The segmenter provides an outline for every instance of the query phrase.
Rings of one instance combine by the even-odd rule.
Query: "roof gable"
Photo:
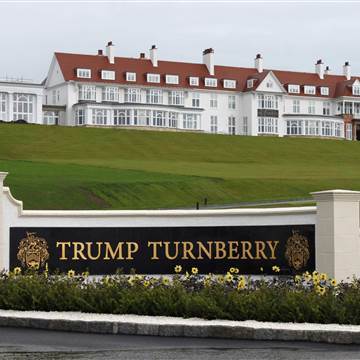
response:
[[[272,71],[269,71],[264,78],[263,78],[261,82],[260,80],[256,88],[256,91],[264,92],[281,93],[286,93],[286,91],[279,80],[277,78]]]

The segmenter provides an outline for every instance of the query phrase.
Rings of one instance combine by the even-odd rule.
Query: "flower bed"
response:
[[[251,320],[281,322],[306,322],[352,324],[360,324],[360,280],[355,279],[350,283],[336,284],[335,279],[328,279],[327,274],[308,273],[292,278],[254,278],[241,276],[237,268],[231,268],[226,275],[199,275],[196,267],[183,274],[180,266],[175,266],[176,275],[159,277],[136,275],[117,275],[98,278],[90,278],[87,273],[77,274],[71,270],[66,274],[49,276],[47,272],[39,273],[32,271],[22,274],[18,267],[9,273],[1,272],[0,277],[0,308],[18,310],[67,311],[75,311],[99,313],[153,315],[187,317],[199,317],[207,319]],[[274,267],[274,276],[278,269]]]

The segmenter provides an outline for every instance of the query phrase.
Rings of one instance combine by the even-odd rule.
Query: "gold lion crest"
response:
[[[310,255],[308,240],[305,236],[301,235],[298,230],[292,230],[292,236],[288,238],[286,245],[285,258],[287,259],[289,266],[295,269],[295,270],[299,270],[306,267],[307,263],[309,259]]]
[[[21,239],[18,249],[17,258],[21,263],[23,267],[37,269],[43,266],[49,257],[47,241],[43,238],[37,237],[36,233],[26,232],[26,238]]]

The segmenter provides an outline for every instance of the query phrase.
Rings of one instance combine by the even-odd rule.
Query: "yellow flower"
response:
[[[89,276],[89,272],[87,271],[83,272],[82,271],[82,276],[85,278]]]
[[[239,278],[239,282],[242,281],[246,282],[245,281],[245,277],[242,275],[240,276],[239,276],[238,280]]]
[[[304,279],[308,282],[312,280],[312,276],[309,274],[305,274]]]
[[[162,280],[163,285],[169,285],[169,282],[170,284],[169,278],[164,277]]]
[[[277,266],[273,266],[272,269],[274,272],[280,272],[280,268]]]
[[[150,286],[150,281],[146,280],[143,282],[143,286],[146,287]]]
[[[318,272],[317,271],[313,271],[312,275],[316,276],[317,274],[318,276]]]
[[[182,270],[182,266],[180,265],[176,265],[174,269],[175,271],[175,273],[180,273]]]
[[[220,275],[216,277],[218,278],[217,279],[218,283],[222,284],[223,282],[224,284],[224,276]]]
[[[240,280],[237,285],[237,290],[241,290],[245,288],[246,282],[245,284],[245,280]]]
[[[210,283],[210,279],[205,279],[204,281],[204,285],[205,287],[209,287],[211,282]]]
[[[198,272],[198,268],[197,267],[193,267],[191,271],[192,273],[192,274],[196,275]]]
[[[71,278],[75,276],[75,271],[73,270],[69,270],[67,274],[68,277]]]
[[[324,295],[326,290],[324,287],[318,286],[316,288],[316,292],[320,295]]]
[[[327,274],[325,273],[321,273],[320,276],[320,280],[325,281],[327,280]]]
[[[190,276],[189,272],[187,270],[185,274],[185,279],[188,279]]]
[[[227,282],[231,282],[233,279],[233,275],[229,272],[228,272],[225,277],[225,278]]]
[[[313,283],[314,285],[318,285],[320,282],[319,278],[318,277],[314,277],[316,278],[313,278]]]
[[[330,282],[331,286],[335,287],[337,284],[337,283],[336,279],[331,279]]]
[[[134,285],[134,280],[136,279],[132,276],[131,275],[128,279],[128,283],[132,286]]]
[[[232,266],[229,270],[230,273],[235,273],[235,268],[233,267]]]
[[[296,275],[295,278],[295,282],[298,282],[296,283],[301,282],[302,278],[300,275]]]
[[[238,274],[239,273],[239,269],[238,268],[234,268],[235,270],[235,274]]]
[[[14,270],[14,275],[17,275],[21,274],[21,268],[19,267],[15,267]]]

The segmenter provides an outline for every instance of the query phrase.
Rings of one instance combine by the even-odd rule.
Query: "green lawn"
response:
[[[160,208],[190,206],[207,197],[210,204],[233,203],[239,202],[310,197],[308,192],[333,188],[360,190],[360,143],[332,140],[232,136],[186,133],[105,129],[52,127],[28,125],[0,124],[0,171],[11,172],[6,181],[16,198],[24,201],[24,207],[30,209],[123,209]]]

